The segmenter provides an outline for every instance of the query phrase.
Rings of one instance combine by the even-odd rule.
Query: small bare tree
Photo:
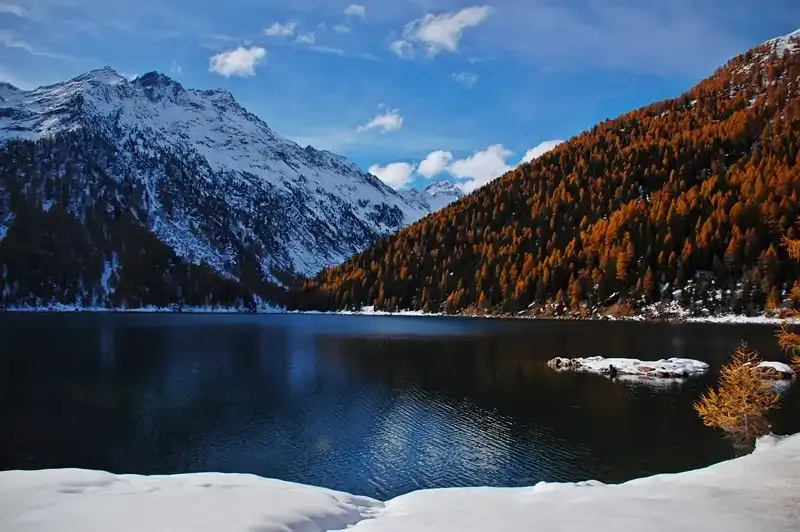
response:
[[[749,349],[743,344],[735,350],[732,360],[721,367],[718,387],[708,390],[694,406],[705,425],[723,430],[734,442],[737,447],[751,448],[756,438],[769,433],[770,427],[766,417],[766,413],[778,405],[779,397],[774,391],[770,383],[763,381],[752,369],[761,362],[757,353]]]

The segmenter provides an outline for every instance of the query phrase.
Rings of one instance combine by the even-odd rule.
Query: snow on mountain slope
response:
[[[800,51],[800,28],[786,35],[771,39],[765,42],[764,44],[768,44],[772,46],[777,55],[781,56],[786,51],[793,53]]]
[[[144,185],[150,229],[183,257],[195,262],[204,260],[220,272],[232,272],[237,248],[256,249],[265,273],[274,268],[310,275],[357,252],[377,237],[393,232],[431,212],[424,205],[410,202],[375,177],[339,155],[309,147],[304,148],[274,133],[264,122],[238,104],[229,92],[218,90],[188,90],[163,74],[152,72],[130,81],[106,66],[61,83],[25,92],[5,83],[0,88],[0,142],[15,139],[36,141],[69,131],[88,130],[110,141],[117,149],[108,169],[112,176],[133,175]]]

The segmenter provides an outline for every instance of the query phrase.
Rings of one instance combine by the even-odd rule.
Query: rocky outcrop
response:
[[[595,357],[579,358],[569,358],[557,357],[546,362],[548,366],[558,371],[573,371],[606,375],[612,377],[629,375],[645,378],[662,378],[666,379],[687,378],[704,374],[708,371],[709,365],[698,360],[678,358],[673,358],[647,362],[636,359]]]
[[[788,365],[780,362],[768,361],[763,361],[751,369],[752,373],[762,379],[767,380],[791,380],[796,378],[796,372]]]

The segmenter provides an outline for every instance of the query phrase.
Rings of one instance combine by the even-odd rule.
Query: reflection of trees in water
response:
[[[24,462],[26,455],[43,467],[92,467],[127,473],[125,463],[151,464],[151,470],[138,472],[167,472],[203,468],[202,457],[196,450],[203,446],[203,439],[247,421],[248,414],[240,405],[256,410],[269,408],[284,396],[288,363],[284,330],[234,326],[222,327],[170,323],[181,319],[202,321],[203,317],[190,316],[183,318],[112,315],[97,316],[73,316],[70,328],[49,327],[51,334],[42,335],[39,327],[16,336],[13,374],[21,385],[4,387],[15,407],[5,413],[14,416],[14,434],[2,439],[8,451],[0,454]]]
[[[513,417],[516,424],[551,430],[557,439],[592,449],[592,456],[583,457],[589,470],[607,470],[608,480],[624,480],[626,471],[651,464],[655,467],[677,470],[686,466],[687,457],[700,467],[719,457],[721,446],[717,438],[704,432],[690,407],[700,388],[699,383],[668,390],[633,387],[593,375],[555,372],[544,364],[556,352],[573,352],[587,347],[579,336],[533,342],[525,337],[497,337],[487,336],[464,339],[396,339],[327,337],[318,341],[318,348],[325,358],[343,365],[357,379],[379,381],[392,388],[402,391],[417,389],[455,399],[464,398],[486,409],[496,409],[500,414]],[[623,338],[606,343],[624,353],[631,348]]]

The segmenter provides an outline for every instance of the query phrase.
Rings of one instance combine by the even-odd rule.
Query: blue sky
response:
[[[678,95],[738,53],[767,39],[800,28],[800,3],[795,0],[494,0],[484,4],[458,0],[359,0],[354,4],[330,0],[133,0],[0,0],[0,79],[25,88],[56,82],[108,64],[126,76],[159,70],[192,88],[225,88],[282,136],[343,154],[397,188],[424,185],[443,178],[455,179],[467,190],[480,185],[522,160],[603,120],[653,101]]]

